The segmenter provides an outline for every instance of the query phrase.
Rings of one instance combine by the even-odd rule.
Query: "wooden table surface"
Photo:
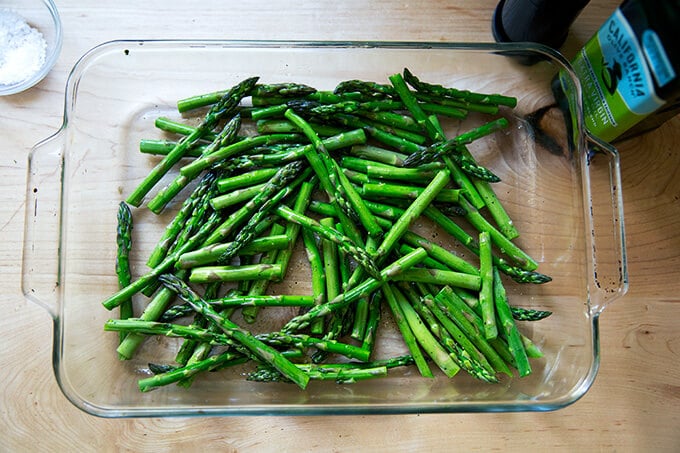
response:
[[[470,42],[491,42],[490,22],[496,0],[310,1],[240,1],[238,6],[225,7],[227,2],[205,0],[195,5],[175,0],[98,2],[56,1],[64,27],[63,50],[55,68],[42,83],[27,92],[0,99],[0,232],[0,333],[0,451],[66,451],[74,448],[97,451],[189,451],[209,448],[224,451],[274,450],[281,451],[340,451],[389,448],[412,451],[531,450],[598,451],[680,451],[680,185],[680,116],[649,134],[617,144],[621,155],[630,280],[630,292],[607,308],[601,319],[601,370],[591,390],[572,406],[552,413],[473,414],[374,416],[130,419],[103,419],[90,416],[71,405],[59,391],[51,366],[52,320],[44,310],[23,299],[20,284],[27,156],[33,144],[57,131],[62,121],[64,87],[69,71],[82,53],[102,42],[115,39],[185,38],[331,40],[394,40]],[[578,18],[562,51],[570,58],[616,8],[618,0],[593,0]]]

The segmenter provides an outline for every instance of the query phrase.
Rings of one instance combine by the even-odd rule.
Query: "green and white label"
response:
[[[583,91],[583,103],[586,126],[591,132],[604,140],[612,140],[665,104],[664,100],[658,97],[654,89],[653,76],[647,64],[647,59],[633,30],[621,11],[617,10],[586,45],[571,63],[581,82]],[[650,44],[653,54],[666,56],[662,48],[654,47]],[[660,66],[659,74],[669,74]],[[663,57],[656,60],[663,62]]]

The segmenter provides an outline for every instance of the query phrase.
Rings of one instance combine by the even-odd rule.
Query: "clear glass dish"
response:
[[[39,83],[50,71],[55,64],[60,54],[62,43],[62,23],[56,6],[52,0],[0,0],[0,11],[8,10],[20,16],[28,25],[41,34],[45,42],[44,57],[39,68],[24,78],[18,79],[7,79],[12,81],[4,83],[4,79],[0,79],[0,96],[19,93],[28,89]],[[0,55],[0,59],[4,59],[5,55]],[[22,64],[29,60],[24,59]]]
[[[431,412],[540,411],[559,409],[579,399],[593,383],[599,365],[598,317],[607,304],[627,291],[623,214],[618,155],[611,146],[596,141],[582,127],[579,85],[565,59],[548,47],[511,44],[384,43],[119,41],[104,44],[87,53],[74,67],[66,87],[64,125],[55,135],[36,145],[30,156],[22,288],[27,298],[45,307],[54,319],[54,371],[60,387],[71,402],[86,412],[104,417],[200,415],[424,413]],[[160,136],[153,123],[158,115],[174,116],[177,99],[225,88],[248,76],[259,75],[266,82],[296,81],[331,90],[339,81],[356,78],[383,81],[406,66],[426,80],[473,91],[501,93],[518,97],[518,107],[505,113],[512,126],[472,151],[503,179],[497,191],[521,233],[518,243],[540,263],[539,270],[554,279],[546,285],[507,285],[512,304],[551,310],[554,314],[544,321],[522,325],[523,330],[543,351],[545,357],[531,361],[535,372],[527,378],[504,379],[500,384],[485,384],[463,376],[422,379],[415,369],[402,370],[385,378],[348,385],[314,381],[304,392],[293,385],[245,382],[242,370],[210,373],[197,379],[189,391],[174,385],[140,394],[136,381],[148,374],[147,363],[173,357],[177,342],[154,340],[147,342],[132,361],[119,361],[115,351],[117,335],[103,330],[104,321],[117,314],[105,310],[100,302],[118,289],[114,270],[117,205],[149,171],[156,159],[138,152],[139,139]],[[138,274],[145,269],[144,261],[164,225],[146,210],[136,217],[133,271]],[[559,70],[564,72],[570,108],[558,109],[550,83]],[[400,337],[385,332],[378,341],[381,352],[403,348]],[[301,288],[310,288],[304,264],[290,270]],[[530,66],[520,64],[527,56],[536,63]]]

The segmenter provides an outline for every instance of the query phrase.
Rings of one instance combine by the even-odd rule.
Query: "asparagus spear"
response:
[[[439,103],[420,103],[420,107],[421,107],[423,111],[431,115],[436,114],[458,119],[465,119],[468,113],[466,109],[460,108],[456,106],[443,105]],[[414,93],[414,97],[418,98]]]
[[[340,185],[338,178],[338,172],[323,142],[314,131],[306,120],[296,114],[293,110],[290,109],[285,112],[284,116],[302,130],[313,146],[305,152],[305,156],[319,180],[322,187],[325,191],[332,203],[337,204],[350,219],[356,218],[356,214],[353,209]]]
[[[169,154],[177,144],[177,142],[172,140],[142,139],[139,144],[139,152],[146,154],[159,155],[161,156]],[[185,153],[184,157],[188,157],[195,158],[200,156],[207,145],[201,144],[197,144]]]
[[[368,305],[368,314],[363,335],[361,348],[365,350],[370,354],[372,352],[377,336],[378,326],[381,316],[381,294],[377,292],[370,297]]]
[[[374,151],[374,157],[381,160],[375,160],[363,156],[357,157],[352,155],[348,156],[343,156],[340,161],[341,167],[366,173],[370,167],[374,167],[377,172],[382,170],[385,175],[393,172],[400,173],[405,176],[413,176],[419,174],[424,177],[429,175],[430,180],[439,169],[444,168],[444,165],[438,162],[433,162],[425,164],[416,168],[407,168],[403,167],[403,161],[406,157],[401,158],[402,154],[396,152],[394,156],[388,154],[384,156],[377,155],[380,151]],[[382,162],[382,160],[393,160],[394,164]]]
[[[285,83],[257,84],[252,92],[252,96],[261,97],[303,97],[316,92],[316,89],[308,85],[298,83],[284,82]]]
[[[550,311],[529,309],[520,307],[511,306],[510,308],[513,319],[521,321],[537,321],[545,318],[551,315],[553,313]]]
[[[217,262],[223,256],[225,251],[232,246],[231,242],[209,245],[187,253],[180,255],[177,261],[176,267],[186,269]],[[275,250],[283,250],[289,246],[289,237],[283,234],[260,237],[255,239],[249,244],[240,249],[239,255],[255,255]]]
[[[281,331],[292,332],[307,327],[312,320],[318,317],[325,316],[347,306],[362,297],[376,290],[382,286],[386,280],[392,279],[400,273],[416,265],[426,257],[426,252],[420,248],[413,252],[400,258],[380,271],[380,279],[369,278],[360,284],[339,295],[325,304],[314,307],[306,313],[295,317],[288,321]]]
[[[378,239],[383,235],[383,231],[377,220],[366,204],[359,192],[351,183],[347,176],[336,162],[333,162],[341,187],[363,227],[366,231],[370,239]]]
[[[216,196],[210,199],[210,205],[215,210],[222,210],[245,202],[253,198],[257,194],[262,191],[266,184],[265,182],[234,190],[224,194]]]
[[[179,349],[175,357],[175,361],[180,364],[185,366],[193,364],[207,358],[213,349],[213,345],[208,342],[202,342],[198,340],[185,339]],[[191,327],[207,328],[210,332],[219,333],[219,330],[214,325],[210,325],[208,319],[199,313],[195,313]],[[215,282],[205,286],[204,298],[213,298],[218,296],[219,291],[222,286],[222,282]],[[178,382],[178,385],[188,389],[192,384],[195,377],[192,376]],[[225,316],[230,316],[229,309],[223,309],[220,313]],[[230,294],[234,293],[234,290],[229,290]],[[189,304],[185,303],[184,305],[191,307]]]
[[[450,97],[472,102],[483,104],[491,104],[502,105],[515,108],[517,102],[516,98],[495,94],[486,94],[476,93],[465,90],[459,90],[452,88],[446,88],[442,86],[428,83],[420,81],[410,70],[404,67],[403,76],[406,81],[418,91],[428,93],[442,97]]]
[[[421,187],[398,184],[393,184],[381,182],[377,183],[367,183],[362,186],[361,190],[361,194],[367,198],[372,199],[398,198],[403,199],[416,199],[425,189]],[[458,203],[461,193],[461,189],[444,189],[443,187],[435,197],[435,201],[445,203]]]
[[[408,115],[389,111],[382,111],[372,112],[362,111],[357,113],[362,117],[372,121],[376,123],[380,123],[402,131],[408,131],[420,134],[421,128],[413,118],[414,117]]]
[[[439,343],[425,325],[422,320],[403,294],[398,288],[394,287],[392,289],[406,321],[413,332],[416,339],[420,344],[423,349],[444,373],[447,377],[453,377],[460,371],[460,367],[456,363],[451,356]]]
[[[229,295],[224,297],[209,299],[204,299],[213,307],[221,309],[230,308],[265,307],[311,307],[315,305],[315,301],[313,296],[301,295],[249,295]],[[195,312],[190,304],[178,304],[167,309],[159,319],[159,322],[167,323]]]
[[[312,290],[315,301],[315,305],[320,305],[326,302],[325,281],[325,275],[323,271],[323,264],[320,251],[316,243],[316,240],[312,231],[308,229],[303,229],[302,234],[303,242],[305,246],[306,253],[311,269]],[[323,330],[323,320],[317,318],[310,327],[310,331],[314,334],[320,334]]]
[[[494,244],[522,268],[529,271],[533,271],[538,267],[538,263],[529,255],[511,241],[486,220],[478,211],[463,198],[458,201],[462,208],[466,211],[465,218],[479,231],[487,232]]]
[[[377,121],[366,118],[365,115],[338,114],[332,118],[336,123],[341,124],[347,127],[362,127],[370,136],[383,143],[392,146],[403,152],[413,152],[426,147],[427,137],[419,133],[406,130]]]
[[[407,156],[406,154],[399,153],[392,150],[370,145],[355,145],[350,148],[350,155],[360,158],[385,164],[398,167],[403,167],[403,162]]]
[[[497,338],[489,341],[485,338],[483,320],[474,313],[471,313],[465,304],[451,287],[445,287],[435,295],[434,300],[429,298],[424,299],[424,303],[436,313],[438,317],[442,319],[446,317],[455,323],[463,334],[470,340],[492,367],[496,371],[510,376],[512,374],[505,361],[505,358],[500,355],[503,352],[496,347],[501,339]]]
[[[394,147],[401,151],[409,153],[426,149],[426,147],[418,143],[422,140],[418,137],[415,142],[410,139],[412,133],[408,131],[398,131],[389,126],[386,126],[380,123],[370,122],[358,116],[344,113],[336,113],[330,116],[326,115],[319,115],[316,109],[321,106],[319,103],[306,100],[297,100],[288,102],[289,107],[297,114],[314,121],[331,121],[333,124],[342,125],[349,128],[360,128],[377,140]]]
[[[472,183],[476,189],[480,197],[484,200],[484,204],[501,231],[508,239],[512,240],[519,236],[519,233],[510,217],[502,204],[498,199],[492,186],[489,182],[478,178],[472,178]],[[461,145],[460,150],[463,156],[473,160],[473,158],[467,147]]]
[[[374,100],[366,102],[360,102],[352,100],[347,100],[329,104],[321,104],[317,105],[311,109],[311,113],[323,117],[331,117],[336,114],[343,113],[374,112],[397,110],[401,109],[403,106],[400,102],[389,100]]]
[[[193,308],[188,304],[176,304],[166,309],[158,320],[159,322],[166,323],[170,323],[177,319],[190,315],[194,313]]]
[[[430,378],[434,377],[419,346],[416,338],[408,322],[393,290],[391,285],[386,285],[381,289],[391,311],[396,324],[399,329],[403,339],[413,358],[417,368],[421,376]]]
[[[106,309],[110,310],[120,305],[122,302],[143,289],[155,280],[162,274],[172,268],[180,255],[188,251],[204,241],[220,221],[220,217],[216,215],[210,217],[192,237],[184,244],[167,257],[160,263],[148,272],[115,293],[101,303]]]
[[[280,265],[282,270],[282,275],[286,275],[297,239],[301,228],[299,224],[290,221],[286,227],[285,234],[288,240],[288,245],[285,249],[278,253],[276,258],[275,263]],[[308,206],[314,189],[316,185],[316,178],[311,181],[304,181],[301,185],[293,207],[293,211],[300,214],[305,213]]]
[[[438,261],[434,259],[430,256],[423,260],[422,266],[427,269],[433,269],[445,271],[450,271],[450,268]],[[411,252],[416,249],[407,244],[403,243],[399,245],[398,254],[406,254]],[[428,283],[428,285],[433,285],[433,283]],[[423,283],[422,281],[418,283]]]
[[[159,319],[173,299],[175,295],[170,291],[163,288],[155,294],[155,295],[147,305],[139,317],[141,321],[155,321]],[[126,335],[123,341],[119,345],[117,349],[118,356],[122,360],[127,360],[132,358],[140,345],[141,345],[145,338],[144,336],[138,333],[131,333]],[[185,278],[185,272],[179,272],[179,278]]]
[[[171,337],[176,337],[208,342],[218,345],[226,345],[230,343],[229,338],[223,334],[218,334],[205,329],[192,326],[187,326],[163,322],[148,321],[140,319],[128,319],[124,320],[116,319],[110,319],[104,323],[104,331],[132,332],[147,335],[161,335]]]
[[[310,174],[304,172],[304,163],[299,161],[288,164],[281,168],[253,199],[252,206],[258,209],[240,230],[232,242],[226,249],[217,261],[223,263],[228,261],[234,256],[245,246],[253,240],[258,226],[275,206],[276,206],[303,182]],[[260,202],[255,198],[261,198],[265,201]],[[272,193],[277,189],[277,193]]]
[[[325,281],[325,291],[328,299],[331,300],[338,296],[341,291],[341,277],[339,263],[339,255],[337,245],[332,241],[326,239],[322,241],[322,258]],[[331,218],[324,218],[320,220],[320,225],[330,228],[334,226],[334,220]]]
[[[218,217],[220,214],[212,210],[208,201],[215,193],[214,179],[212,179],[212,183],[192,212],[184,227],[180,232],[172,246],[171,251],[177,250],[185,244],[193,234],[197,232],[201,227],[212,216]]]
[[[338,248],[334,242],[321,238],[321,248],[325,289],[325,300],[332,300],[341,293],[341,283],[342,279]],[[326,331],[323,336],[324,339],[330,340],[339,338],[342,332],[343,326],[343,311],[336,313],[327,324]],[[319,350],[312,355],[312,362],[317,363],[324,361],[328,354],[324,351]],[[333,218],[325,217],[320,220],[321,225],[329,228],[333,228],[335,224]],[[330,206],[335,210],[334,206]]]
[[[297,147],[288,151],[274,154],[255,154],[247,156],[242,156],[242,162],[234,161],[230,162],[235,168],[246,169],[256,166],[280,166],[290,162],[304,158],[306,153],[313,149],[312,144]],[[359,144],[365,143],[367,139],[365,132],[360,129],[356,129],[321,140],[328,151],[333,151]]]
[[[168,254],[178,250],[188,242],[191,236],[201,229],[202,225],[209,220],[211,214],[217,219],[217,214],[208,209],[209,207],[208,201],[214,193],[214,184],[215,176],[209,173],[196,189],[198,193],[193,204],[190,214],[179,231],[167,252],[164,248],[160,250],[155,249],[154,252],[162,252],[162,254],[156,255],[151,255],[147,261],[147,265],[151,267],[155,267],[159,265]],[[142,293],[150,297],[156,290],[161,283],[155,281],[142,290]],[[204,182],[206,187],[202,187]]]
[[[479,235],[479,247],[481,286],[479,297],[480,305],[482,309],[482,315],[484,322],[484,333],[486,339],[494,339],[497,335],[496,316],[496,312],[494,308],[493,289],[494,284],[491,242],[488,232],[481,232]]]
[[[486,359],[460,330],[438,312],[439,318],[435,315],[436,308],[432,308],[433,297],[427,290],[421,287],[422,296],[418,297],[406,283],[400,285],[404,294],[421,317],[435,337],[439,339],[442,346],[448,351],[459,366],[473,376],[487,382],[498,382],[493,369]]]
[[[261,279],[276,280],[281,278],[281,266],[274,264],[251,264],[249,265],[234,265],[212,266],[196,267],[191,270],[189,280],[193,283],[206,283],[218,281],[227,282],[236,282],[246,280],[257,280]]]
[[[425,93],[417,90],[414,95],[422,105],[440,105],[445,107],[459,109],[466,112],[477,112],[485,114],[495,115],[499,113],[499,106],[495,104],[485,104],[472,102],[457,98],[445,98]]]
[[[366,81],[355,79],[344,81],[339,83],[334,90],[334,94],[355,93],[359,93],[366,96],[374,98],[396,97],[396,92],[392,86],[369,81]]]
[[[299,139],[299,134],[270,134],[266,135],[261,135],[246,137],[227,146],[220,148],[209,154],[205,155],[180,168],[180,174],[177,178],[183,177],[189,179],[194,178],[204,170],[215,164],[225,160],[226,159],[244,152],[261,146],[284,142],[292,142],[297,143]]]
[[[371,165],[366,168],[366,173],[369,178],[416,182],[421,183],[428,183],[437,172],[433,170],[417,168],[384,167]]]
[[[332,228],[324,227],[316,221],[306,216],[300,214],[283,205],[275,209],[276,214],[289,221],[294,222],[300,225],[304,228],[312,230],[324,238],[337,244],[342,250],[350,255],[371,275],[379,277],[380,275],[372,258],[363,248],[356,245],[351,239]]]
[[[188,198],[184,201],[180,209],[173,219],[166,227],[163,234],[147,260],[148,267],[154,267],[159,264],[165,257],[173,244],[196,208],[204,202],[204,196],[209,193],[209,190],[215,179],[215,173],[208,173],[200,182],[192,192]]]
[[[166,286],[176,292],[179,297],[193,306],[195,310],[208,318],[228,336],[246,348],[253,354],[276,369],[304,390],[310,378],[301,371],[278,351],[260,341],[250,333],[242,329],[236,324],[220,315],[185,283],[171,275],[165,274],[159,278]]]
[[[462,189],[464,197],[476,208],[481,209],[485,205],[484,200],[479,194],[476,187],[467,173],[463,171],[461,167],[448,155],[442,155],[441,159],[446,167],[450,171],[452,180]],[[441,125],[436,116],[432,115],[428,117],[430,121],[439,132],[441,137],[445,137],[445,133]]]
[[[367,361],[369,357],[368,351],[356,346],[334,340],[317,338],[303,334],[292,334],[281,332],[271,332],[269,333],[257,335],[257,338],[266,343],[274,346],[291,345],[298,347],[313,347],[332,354],[339,354],[349,358],[363,361]]]
[[[464,230],[434,206],[430,206],[424,212],[425,216],[431,219],[445,231],[450,234],[455,238],[463,245],[475,254],[479,255],[479,246],[476,240]],[[539,284],[549,282],[551,278],[543,274],[533,271],[529,271],[521,267],[513,265],[506,260],[498,257],[494,254],[493,259],[494,265],[520,283],[532,283]],[[480,220],[480,225],[484,224]],[[511,245],[514,249],[514,244]]]
[[[163,188],[149,201],[148,206],[151,211],[157,214],[161,212],[173,198],[194,179],[183,175],[178,175],[172,182]],[[206,147],[202,151],[201,156],[209,155],[215,151],[232,143],[236,140],[236,135],[241,126],[241,118],[238,114],[226,123],[223,129],[214,140]]]
[[[465,198],[476,208],[481,210],[485,205],[484,199],[480,196],[476,188],[468,174],[464,172],[456,162],[454,162],[449,156],[445,155],[441,157],[446,167],[450,171],[452,179],[459,188],[464,191]]]
[[[360,380],[368,379],[387,375],[387,370],[395,367],[409,365],[412,361],[409,356],[403,356],[390,359],[368,362],[355,362],[357,361],[339,363],[305,364],[296,364],[296,366],[307,373],[312,380],[334,380],[338,384],[350,384]],[[259,366],[256,371],[248,374],[246,380],[262,382],[290,382],[276,370],[266,366]]]
[[[264,120],[270,118],[280,118],[288,107],[284,102],[279,104],[271,105],[263,107],[255,107],[251,113],[251,118],[256,121]]]
[[[301,365],[297,365],[299,368],[304,369],[312,380],[333,380],[338,384],[351,384],[361,380],[387,376],[387,367],[383,366],[379,367],[363,368],[341,368],[334,370],[330,370],[327,368],[318,368],[304,367]],[[269,368],[261,368],[256,371],[248,374],[245,380],[261,382],[290,382],[277,371]]]
[[[187,136],[195,132],[197,128],[184,123],[172,120],[166,117],[157,117],[153,124],[159,129],[167,132]],[[200,140],[213,141],[217,136],[212,132],[207,132]]]
[[[363,339],[368,317],[369,297],[363,297],[357,301],[357,302],[354,306],[353,320],[351,333],[351,337],[359,341]],[[377,239],[374,237],[369,237],[366,242],[366,249],[369,254],[374,254],[377,246]],[[356,269],[354,273],[359,273],[363,274],[363,269]],[[348,283],[348,287],[351,287],[351,277]],[[360,278],[357,274],[356,279]]]
[[[283,133],[300,133],[303,131],[292,122],[285,119],[271,119],[258,121],[256,125],[258,133],[262,134]],[[319,136],[333,136],[343,132],[342,128],[330,125],[309,122],[310,126]],[[286,109],[285,109],[280,113],[283,115]],[[285,104],[283,107],[287,107]]]
[[[291,306],[302,307],[311,307],[317,304],[313,296],[301,295],[251,295],[251,290],[248,295],[241,295],[208,300],[206,302],[217,307],[259,307]]]
[[[212,356],[206,359],[184,367],[173,369],[163,373],[147,378],[139,380],[138,385],[140,391],[145,392],[192,377],[201,372],[243,363],[250,360],[241,354],[227,351],[221,354]]]
[[[270,203],[267,203],[272,199],[280,199],[287,194],[285,187],[290,180],[296,176],[301,167],[300,163],[293,162],[279,171],[263,188],[259,193],[237,210],[229,215],[222,223],[206,240],[204,245],[210,245],[218,242],[229,236],[235,229],[246,223],[252,214],[264,206],[270,207]]]
[[[300,128],[313,144],[317,154],[306,153],[307,158],[318,176],[332,203],[337,203],[345,212],[350,219],[356,217],[365,228],[370,236],[376,237],[382,235],[382,230],[364,204],[361,198],[356,192],[338,166],[336,162],[332,159],[323,143],[305,120],[296,114],[292,110],[288,110],[284,115]],[[344,225],[348,224],[345,219],[341,219]]]
[[[479,276],[458,272],[435,269],[421,268],[406,270],[394,279],[396,281],[405,281],[427,283],[438,285],[446,285],[474,290],[479,290],[482,284]]]
[[[213,106],[200,124],[192,134],[181,140],[173,150],[167,155],[154,167],[140,184],[127,198],[127,202],[134,206],[139,206],[145,196],[160,180],[169,170],[184,154],[189,146],[207,133],[217,124],[220,119],[233,115],[238,104],[241,100],[253,87],[259,78],[253,77],[245,80],[236,85],[223,96],[218,103]]]
[[[270,97],[304,96],[316,92],[314,88],[303,84],[291,83],[279,83],[277,84],[259,84],[255,86],[251,93],[253,96]],[[177,103],[178,112],[183,113],[195,109],[217,103],[222,98],[229,92],[221,90],[179,100]]]
[[[439,141],[443,140],[444,138],[440,131],[430,120],[422,109],[414,95],[408,88],[401,74],[397,73],[390,76],[389,79],[393,86],[397,94],[416,121],[432,140]]]
[[[446,299],[440,302],[450,303],[452,308],[446,313],[459,313],[465,317],[471,324],[472,330],[483,338],[484,326],[481,316],[481,310],[478,299],[463,290],[448,287],[444,287],[437,297],[446,292]],[[488,342],[502,359],[509,364],[514,365],[514,360],[506,342],[502,335]],[[542,357],[542,353],[539,348],[535,345],[525,336],[520,333],[520,336],[525,346],[528,356],[536,358]],[[442,310],[449,310],[442,306]],[[457,317],[451,315],[452,319]]]
[[[123,288],[130,284],[132,278],[131,275],[129,260],[129,255],[131,247],[131,235],[133,227],[133,218],[129,206],[124,202],[120,202],[117,218],[118,222],[117,227],[117,244],[116,267],[116,273],[118,277],[119,288]],[[120,304],[120,319],[126,319],[132,317],[133,313],[132,300],[128,299]],[[121,343],[124,339],[125,335],[121,333],[120,338]]]
[[[512,317],[510,307],[508,304],[506,294],[499,272],[497,270],[493,272],[493,279],[494,289],[493,300],[498,318],[504,332],[507,337],[510,350],[514,358],[519,373],[521,377],[527,376],[531,373],[531,369],[525,348],[516,325]]]
[[[403,236],[403,240],[414,247],[421,247],[425,249],[431,257],[441,262],[453,270],[466,273],[473,275],[479,275],[479,269],[452,252],[442,247],[411,231],[407,231]]]
[[[470,143],[494,132],[507,127],[509,123],[506,118],[500,118],[488,122],[476,128],[461,134],[449,140],[444,141],[443,136],[432,146],[424,148],[412,154],[405,160],[404,165],[408,167],[414,167],[434,160],[443,156],[448,156],[456,160],[459,165],[466,171],[491,182],[496,182],[500,179],[489,171],[479,166],[470,159],[461,155],[459,147]]]
[[[448,171],[442,168],[432,181],[404,212],[389,231],[385,235],[382,242],[376,251],[375,256],[381,258],[385,257],[394,247],[398,241],[408,229],[413,222],[426,208],[435,198],[440,191],[450,180]]]

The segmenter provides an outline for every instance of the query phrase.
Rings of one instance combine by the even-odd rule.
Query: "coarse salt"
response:
[[[45,61],[47,44],[41,32],[32,27],[18,14],[8,9],[0,9],[0,84],[7,85],[19,83],[31,77],[41,69]]]

